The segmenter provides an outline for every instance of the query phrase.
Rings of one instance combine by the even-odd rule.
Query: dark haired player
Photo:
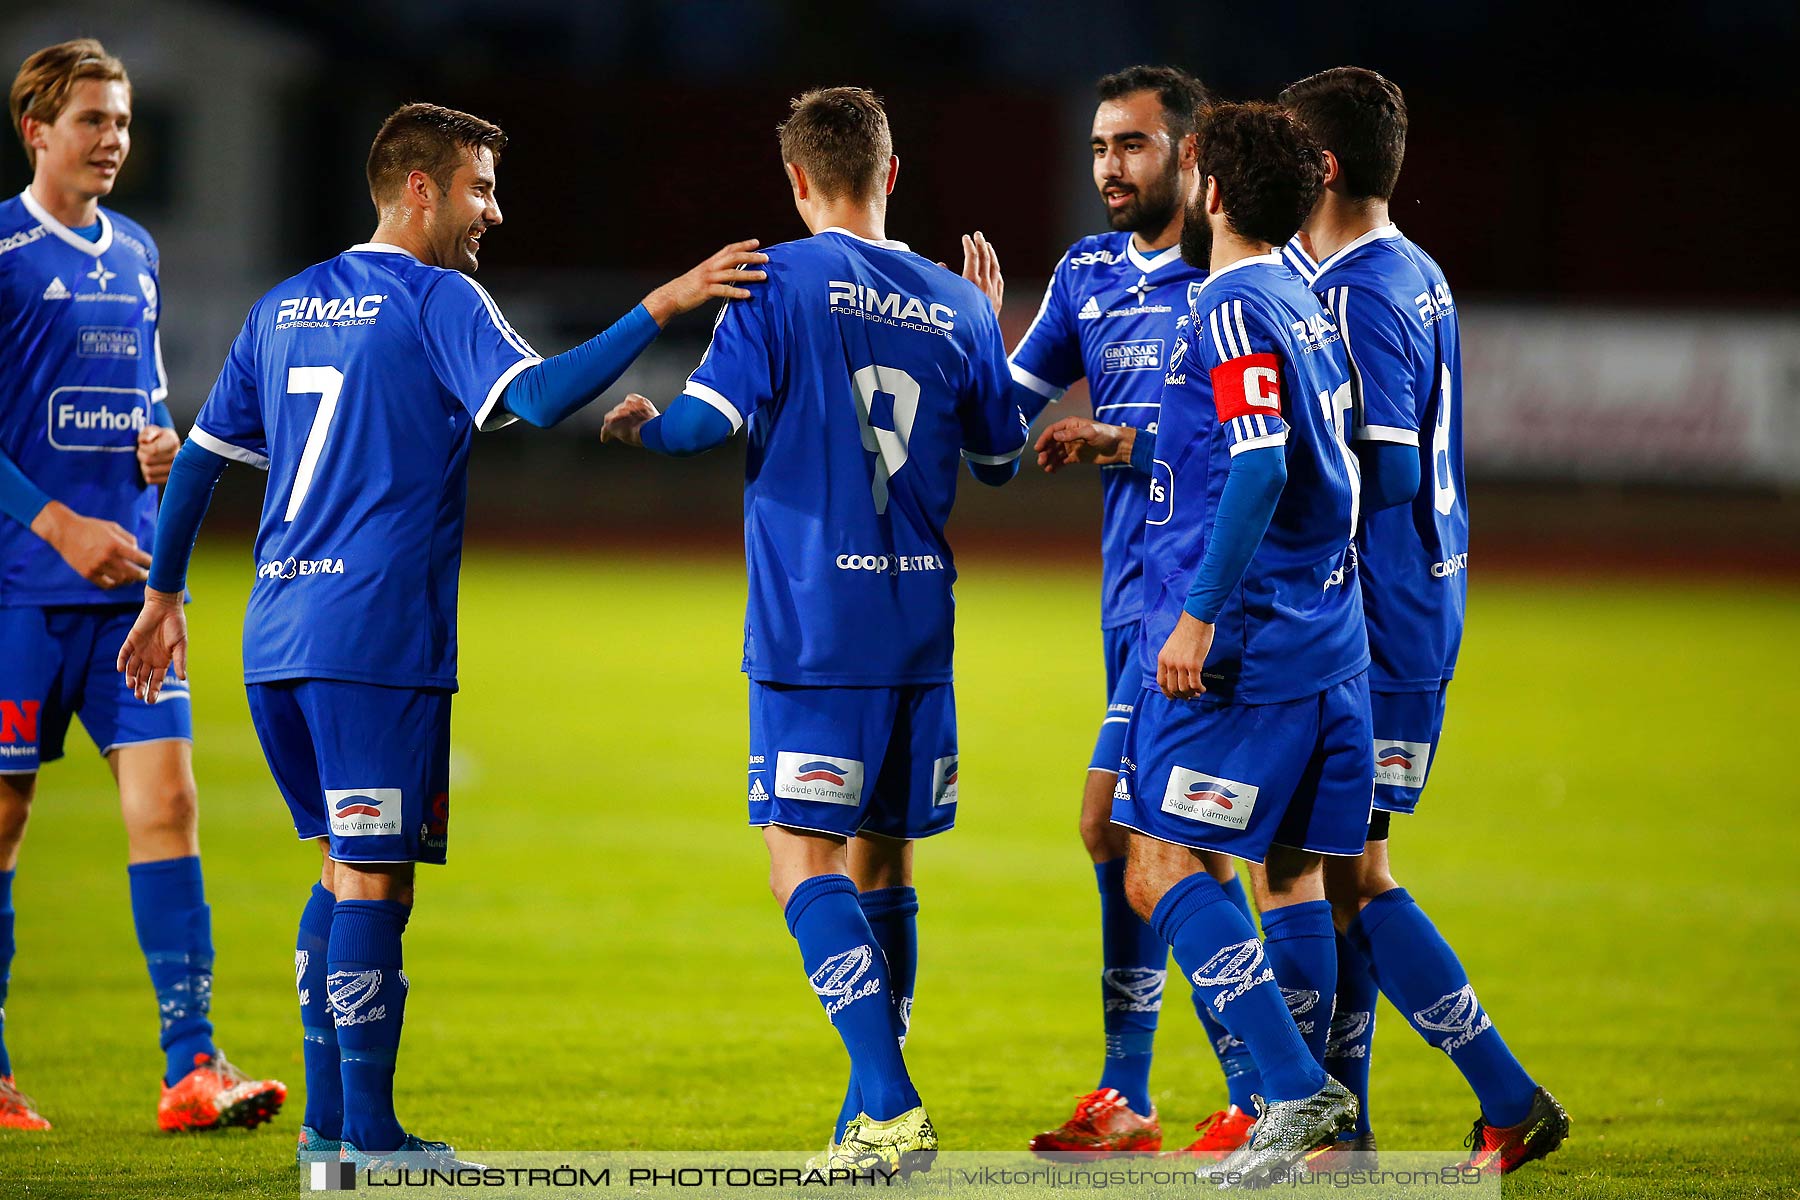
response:
[[[156,699],[168,668],[186,678],[186,624],[180,600],[192,547],[216,481],[231,460],[269,471],[244,631],[244,667],[252,719],[299,836],[318,843],[323,869],[301,916],[295,962],[308,1097],[298,1154],[366,1163],[398,1153],[421,1153],[438,1165],[454,1161],[451,1147],[404,1132],[393,1110],[393,1079],[410,985],[402,966],[402,935],[412,912],[415,864],[446,862],[451,694],[456,690],[456,609],[471,433],[522,420],[545,427],[570,415],[609,386],[672,317],[762,278],[753,241],[733,245],[653,293],[602,335],[548,361],[537,355],[473,278],[484,236],[501,222],[494,171],[506,135],[484,119],[421,103],[391,113],[370,148],[367,176],[379,219],[373,238],[276,286],[254,305],[169,477],[142,611],[118,656],[118,666],[143,699]]]
[[[802,94],[780,131],[780,148],[797,209],[812,236],[770,248],[767,286],[723,309],[706,356],[664,415],[635,395],[608,413],[604,436],[673,456],[699,453],[746,429],[745,539],[749,589],[743,668],[750,678],[749,823],[764,830],[772,885],[812,986],[852,1060],[851,1094],[824,1160],[831,1169],[911,1171],[930,1167],[939,1142],[902,1056],[918,962],[912,842],[952,828],[958,801],[958,746],[952,673],[954,564],[944,530],[963,461],[984,484],[1001,485],[1015,474],[1027,424],[1011,396],[998,321],[999,267],[985,241],[965,241],[965,281],[886,237],[886,210],[899,168],[880,98],[862,88],[834,87]]]
[[[1435,760],[1464,623],[1469,518],[1463,477],[1461,360],[1456,306],[1442,269],[1393,225],[1388,210],[1404,158],[1408,114],[1400,89],[1372,70],[1343,66],[1291,84],[1279,97],[1322,145],[1326,185],[1303,230],[1316,263],[1298,235],[1283,253],[1325,303],[1344,341],[1350,365],[1354,420],[1353,443],[1362,466],[1364,518],[1358,542],[1361,585],[1370,645],[1375,807],[1363,856],[1327,865],[1327,885],[1339,928],[1337,1000],[1325,1064],[1361,1101],[1357,1127],[1342,1145],[1359,1151],[1375,1149],[1366,1106],[1377,984],[1427,1042],[1446,1052],[1468,1081],[1482,1107],[1469,1139],[1475,1163],[1505,1172],[1557,1149],[1570,1129],[1567,1114],[1524,1070],[1495,1029],[1450,945],[1392,874],[1388,849],[1391,814],[1413,814]]]
[[[1010,357],[1016,396],[1032,418],[1085,375],[1097,421],[1155,430],[1163,380],[1191,288],[1206,277],[1206,266],[1183,262],[1179,245],[1185,213],[1196,191],[1194,130],[1198,111],[1210,98],[1202,83],[1173,66],[1135,66],[1101,78],[1091,139],[1094,182],[1106,206],[1111,232],[1082,238],[1058,262],[1037,315]],[[1131,908],[1124,894],[1127,834],[1109,822],[1123,736],[1140,685],[1133,666],[1143,607],[1142,556],[1147,488],[1125,463],[1102,470],[1101,617],[1108,699],[1083,791],[1080,830],[1099,884],[1103,961],[1101,974],[1105,1053],[1100,1079],[1061,1126],[1032,1138],[1033,1151],[1091,1154],[1160,1149],[1162,1134],[1148,1084],[1168,958],[1166,946]],[[1230,1088],[1227,1106],[1201,1124],[1202,1135],[1189,1149],[1216,1154],[1231,1150],[1247,1137],[1256,1073],[1246,1048],[1207,1012],[1199,1011]],[[1226,891],[1249,913],[1248,903],[1228,857],[1212,864]]]

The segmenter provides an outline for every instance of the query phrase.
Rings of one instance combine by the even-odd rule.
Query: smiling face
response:
[[[1107,209],[1108,220],[1113,230],[1155,234],[1166,228],[1177,215],[1181,201],[1179,182],[1180,148],[1168,131],[1160,98],[1155,91],[1140,91],[1102,102],[1096,111],[1091,140],[1094,180]]]
[[[36,177],[58,190],[92,198],[109,195],[130,149],[131,94],[129,86],[120,80],[79,80],[70,90],[68,101],[53,122],[25,117],[23,133],[35,156]]]
[[[495,162],[493,152],[484,146],[462,152],[457,168],[443,188],[433,187],[438,194],[425,222],[425,233],[434,265],[473,274],[478,270],[478,257],[483,233],[503,220],[496,198]]]

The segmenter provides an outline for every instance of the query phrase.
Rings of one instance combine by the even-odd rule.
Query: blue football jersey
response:
[[[1175,340],[1177,320],[1188,311],[1189,288],[1205,278],[1207,272],[1186,265],[1177,246],[1148,255],[1136,249],[1128,231],[1083,238],[1068,250],[1053,274],[1036,317],[1010,357],[1011,374],[1018,383],[1055,402],[1074,381],[1086,377],[1097,420],[1155,431],[1164,375]],[[1102,571],[1101,622],[1103,629],[1138,621],[1143,613],[1142,560],[1146,490],[1127,464],[1102,469]]]
[[[0,447],[39,488],[80,515],[118,522],[147,552],[153,542],[157,496],[141,477],[136,456],[137,433],[151,424],[151,408],[167,394],[157,324],[159,315],[158,252],[148,233],[126,217],[100,209],[100,237],[92,242],[62,225],[27,192],[0,204]],[[105,590],[79,576],[53,548],[19,523],[0,515],[0,606],[135,604],[143,601],[142,583]]]
[[[1157,656],[1178,621],[1205,549],[1232,455],[1260,447],[1284,446],[1288,477],[1266,534],[1220,613],[1205,670],[1203,703],[1278,703],[1316,694],[1368,668],[1369,655],[1352,541],[1357,518],[1359,471],[1344,437],[1351,391],[1343,344],[1332,322],[1303,282],[1274,253],[1235,263],[1209,277],[1197,290],[1164,385],[1146,523],[1145,563],[1146,615],[1140,657],[1147,687],[1156,687]]]
[[[1362,236],[1319,265],[1311,285],[1329,310],[1344,340],[1351,368],[1354,439],[1418,447],[1422,484],[1411,503],[1366,513],[1358,542],[1363,595],[1372,653],[1371,687],[1380,691],[1433,690],[1453,675],[1464,623],[1469,525],[1463,474],[1460,347],[1455,304],[1442,271],[1391,224]]]
[[[425,265],[399,247],[366,243],[291,277],[255,303],[189,436],[206,450],[268,470],[269,478],[255,548],[256,577],[244,620],[245,682],[298,678],[327,678],[399,687],[455,687],[456,614],[471,431],[511,423],[500,399],[509,381],[542,360],[506,321],[488,294],[466,274]]]
[[[767,283],[723,307],[706,355],[684,389],[748,430],[745,501],[745,541],[749,587],[743,669],[758,682],[827,686],[887,686],[947,682],[952,678],[954,564],[945,532],[962,459],[991,464],[1014,460],[1025,443],[1024,415],[1011,400],[1004,346],[994,312],[977,287],[893,242],[872,242],[837,229],[771,248]]]

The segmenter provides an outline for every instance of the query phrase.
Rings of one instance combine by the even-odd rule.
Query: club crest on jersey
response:
[[[1222,949],[1190,975],[1195,986],[1223,989],[1207,1001],[1215,1012],[1222,1012],[1228,1004],[1262,983],[1274,981],[1273,970],[1267,966],[1262,941],[1254,937]]]
[[[1172,770],[1161,807],[1164,812],[1179,817],[1225,828],[1240,830],[1247,828],[1260,790],[1257,786],[1176,766]]]
[[[1125,968],[1110,968],[1103,971],[1103,980],[1105,995],[1104,1011],[1123,1011],[1141,1013],[1160,1012],[1167,972],[1150,968],[1130,967]]]
[[[1374,743],[1375,783],[1404,788],[1415,789],[1424,787],[1431,751],[1431,743],[1396,740],[1376,739]]]
[[[1445,1035],[1440,1041],[1426,1037],[1447,1054],[1452,1054],[1491,1027],[1491,1020],[1482,1008],[1471,985],[1465,985],[1458,991],[1445,995],[1433,1004],[1413,1014],[1413,1020],[1417,1026]]]
[[[297,297],[280,301],[277,308],[275,328],[281,330],[292,328],[322,328],[374,324],[387,295],[372,294],[359,297]]]
[[[382,1019],[386,1015],[384,1003],[364,1010],[380,991],[383,980],[383,971],[379,969],[368,970],[332,972],[327,978],[327,997],[333,1011],[334,1023],[339,1028],[364,1024]]]
[[[860,804],[865,765],[860,761],[821,755],[782,751],[777,756],[776,795],[783,799],[852,806]]]
[[[933,806],[956,805],[958,797],[958,756],[953,754],[946,757],[941,757],[934,760],[933,773]]]
[[[866,944],[830,956],[809,977],[810,984],[823,1001],[827,1017],[831,1018],[848,1005],[879,992],[882,982],[879,977],[863,980],[874,961],[872,948]]]
[[[397,788],[325,790],[331,833],[339,837],[393,835],[401,833],[402,791]]]
[[[135,452],[137,433],[150,425],[148,394],[140,389],[88,386],[71,386],[54,389],[48,399],[48,440],[55,449],[66,451]]]

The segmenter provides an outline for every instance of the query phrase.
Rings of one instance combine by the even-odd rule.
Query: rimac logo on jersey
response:
[[[863,980],[874,961],[873,948],[866,944],[830,956],[809,977],[810,984],[823,1001],[827,1017],[832,1018],[848,1005],[879,992],[882,980],[878,977]]]
[[[48,399],[48,441],[57,450],[73,451],[135,452],[137,433],[150,424],[148,394],[140,389],[72,386],[55,389]]]
[[[1106,968],[1103,972],[1104,1009],[1109,1012],[1120,1011],[1143,1013],[1160,1012],[1167,972],[1149,967]]]
[[[341,327],[374,324],[387,295],[372,294],[359,297],[298,297],[279,301],[275,329]]]
[[[958,797],[958,756],[953,754],[946,757],[936,758],[933,767],[933,806],[956,805]]]
[[[1215,1012],[1221,1013],[1228,1004],[1260,984],[1273,981],[1273,971],[1266,964],[1262,941],[1254,937],[1224,948],[1191,974],[1191,981],[1198,987],[1217,987],[1223,990],[1207,1001]]]
[[[1241,830],[1247,827],[1260,789],[1256,786],[1176,766],[1172,770],[1161,807],[1164,813],[1226,828]]]
[[[1424,787],[1431,750],[1431,743],[1377,738],[1374,743],[1375,783],[1411,789]]]
[[[330,832],[339,837],[394,835],[401,834],[402,790],[397,788],[327,789],[324,794],[329,814]]]
[[[1134,341],[1118,341],[1105,344],[1102,348],[1102,374],[1161,369],[1164,346],[1164,339],[1146,339]]]
[[[1424,1036],[1447,1054],[1453,1054],[1491,1027],[1491,1020],[1482,1008],[1471,985],[1465,985],[1459,991],[1447,994],[1431,1005],[1413,1014],[1413,1021],[1419,1028],[1446,1035],[1440,1040],[1434,1040],[1429,1033]]]
[[[860,805],[865,765],[860,761],[821,755],[782,751],[777,754],[776,794],[779,798],[851,806]]]
[[[1338,328],[1324,312],[1320,311],[1307,316],[1305,320],[1290,322],[1290,329],[1300,343],[1303,351],[1308,353],[1321,349],[1331,342],[1339,340]]]
[[[929,302],[896,292],[884,292],[860,283],[833,280],[828,282],[828,304],[831,311],[908,329],[946,335],[955,328],[956,311],[943,303]]]

